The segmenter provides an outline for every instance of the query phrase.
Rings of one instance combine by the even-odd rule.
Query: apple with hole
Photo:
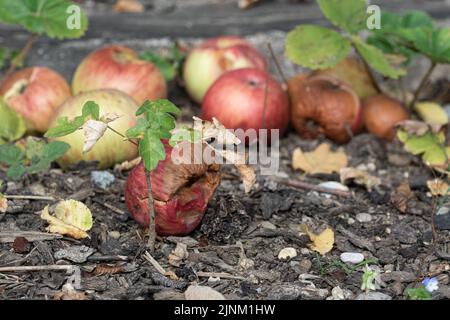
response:
[[[257,130],[257,137],[260,129],[268,129],[268,138],[270,138],[270,129],[280,129],[280,137],[285,131],[289,122],[289,100],[287,95],[278,82],[268,73],[259,69],[253,68],[244,68],[227,72],[220,76],[207,92],[201,107],[202,119],[211,121],[213,117],[219,120],[227,129],[242,129],[245,131],[249,129]],[[247,144],[254,141],[246,140]]]
[[[204,42],[190,52],[183,66],[183,77],[187,91],[191,98],[197,103],[201,103],[207,91],[219,76],[228,71],[243,68],[256,68],[262,70],[266,70],[266,62],[263,56],[248,42],[244,39],[237,36],[222,36],[210,39]]]
[[[210,165],[204,164],[178,164],[172,160],[172,152],[173,148],[165,143],[166,159],[160,162],[155,170],[151,172],[152,193],[154,200],[156,233],[162,236],[185,235],[194,230],[200,223],[206,211],[207,205],[220,182],[220,166],[215,164]],[[147,183],[143,164],[142,162],[129,173],[125,188],[125,200],[132,217],[141,225],[147,227],[150,221],[148,202]]]
[[[167,87],[166,82],[161,72],[154,64],[140,59],[137,53],[133,50],[127,47],[119,45],[111,45],[95,51],[88,55],[80,64],[77,68],[72,81],[72,89],[74,94],[99,89],[116,89],[124,92],[133,98],[138,104],[142,104],[146,100],[155,100],[167,97]]]
[[[70,87],[64,78],[56,72],[48,68],[42,67],[29,67],[11,74],[4,79],[0,86],[0,94],[6,103],[23,117],[25,121],[27,129],[31,132],[35,131],[41,133],[47,131],[54,114],[60,105],[71,96]]]
[[[81,161],[99,161],[99,168],[107,168],[127,160],[131,160],[137,157],[137,150],[136,146],[110,130],[106,130],[105,134],[98,141],[90,152],[83,153],[84,138],[83,130],[79,130],[66,136],[54,139],[68,143],[71,147],[67,153],[57,161],[60,166],[64,168],[75,165]],[[52,127],[57,124],[58,118],[65,117],[72,119],[82,114],[82,109],[85,103],[92,100],[100,106],[100,116],[107,114],[116,114],[121,117],[108,124],[110,127],[123,134],[137,123],[135,113],[139,107],[133,99],[121,91],[110,89],[101,89],[79,94],[67,100],[59,109],[52,121]]]

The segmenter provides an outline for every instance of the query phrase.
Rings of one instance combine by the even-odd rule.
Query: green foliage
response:
[[[8,107],[6,103],[0,97],[0,117],[2,124],[0,127],[0,144],[17,140],[21,138],[25,134],[26,130],[25,122],[21,116],[12,109]]]
[[[421,286],[417,288],[410,288],[406,290],[406,294],[408,299],[411,300],[430,300],[433,298],[432,297],[431,293],[426,290],[424,286]]]
[[[417,51],[425,55],[432,61],[438,63],[450,63],[450,28],[440,28],[436,29],[428,28],[421,28],[414,33],[414,37],[412,40],[413,44]]]
[[[171,81],[179,74],[182,63],[185,58],[185,53],[181,52],[177,45],[174,45],[167,55],[163,56],[156,53],[152,51],[145,51],[140,54],[140,59],[150,62],[157,66],[167,81]]]
[[[288,33],[286,40],[286,53],[287,57],[297,64],[313,69],[323,69],[335,66],[341,60],[347,56],[350,52],[351,44],[349,40],[333,30],[318,26],[312,25],[300,25]]]
[[[32,174],[48,170],[52,162],[54,161],[63,155],[69,150],[70,146],[66,143],[57,141],[48,143],[42,140],[31,137],[29,137],[24,146],[24,150],[13,144],[6,144],[0,145],[0,164],[4,166],[8,167],[7,176],[13,179],[18,179],[26,173]]]
[[[5,48],[0,48],[0,68],[1,70],[5,66],[8,59],[8,50]]]
[[[39,35],[45,35],[51,38],[65,39],[66,38],[79,38],[84,34],[88,26],[88,22],[87,17],[82,10],[79,11],[80,25],[73,28],[68,23],[71,15],[75,13],[70,10],[74,4],[70,1],[62,0],[24,0],[18,1],[4,0],[0,0],[0,22],[20,25],[32,33]]]
[[[195,130],[192,128],[180,128],[182,129],[176,131],[171,137],[169,141],[170,146],[174,146],[183,141],[188,141],[194,143],[202,140],[202,133],[199,131]]]
[[[55,138],[65,136],[70,134],[78,130],[90,119],[94,120],[98,120],[100,116],[100,110],[99,105],[92,101],[89,101],[84,104],[82,111],[82,115],[75,117],[71,122],[67,117],[57,118],[57,125],[46,132],[44,136],[50,138]]]
[[[326,17],[330,21],[336,26],[351,34],[355,34],[361,31],[365,28],[367,16],[366,11],[366,0],[317,0],[318,3],[322,12]]]

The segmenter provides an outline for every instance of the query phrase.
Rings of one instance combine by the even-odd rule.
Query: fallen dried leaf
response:
[[[113,8],[114,12],[127,12],[138,13],[146,11],[144,5],[137,0],[118,0],[115,4]]]
[[[184,259],[188,258],[189,254],[187,250],[187,245],[182,243],[177,243],[176,248],[169,254],[168,259],[169,264],[176,267],[180,267],[180,266]]]
[[[367,172],[363,170],[349,167],[344,167],[346,168],[341,168],[339,172],[340,176],[341,183],[345,183],[349,180],[353,180],[357,184],[365,186],[368,191],[372,191],[372,188],[376,187],[381,184],[381,180],[377,177],[371,175]]]
[[[308,235],[310,239],[313,243],[309,245],[311,249],[318,252],[322,255],[327,253],[332,250],[334,243],[334,232],[331,228],[327,227],[324,231],[317,235],[311,232],[306,224],[300,224],[300,230]]]
[[[415,104],[414,109],[425,122],[429,124],[442,125],[446,125],[449,121],[449,117],[445,110],[438,104],[433,102],[421,102]]]
[[[8,202],[6,198],[7,197],[4,197],[1,193],[0,195],[0,213],[5,213],[7,210],[8,206]]]
[[[293,154],[292,163],[292,167],[295,169],[300,169],[306,172],[311,174],[322,173],[330,174],[334,172],[339,172],[340,169],[347,166],[348,162],[347,156],[343,149],[339,149],[335,152],[331,151],[331,146],[325,143],[321,143],[314,151],[305,153],[299,148],[295,149]]]
[[[430,129],[434,132],[437,128],[436,132],[440,132],[439,131],[442,126],[441,125],[435,126],[431,126],[426,123],[422,121],[414,120],[405,120],[401,122],[399,122],[396,126],[401,129],[402,129],[406,132],[411,135],[413,134],[416,135],[421,136],[427,133]]]
[[[241,177],[243,181],[245,192],[248,193],[252,188],[256,181],[256,175],[253,169],[250,167],[246,165],[236,165],[236,166],[240,173]]]
[[[435,180],[431,180],[427,181],[427,186],[433,196],[443,196],[450,195],[449,185],[445,181],[438,179],[433,179]]]
[[[92,120],[88,120],[83,126],[84,137],[83,153],[89,152],[95,145],[99,139],[103,136],[107,128],[107,124],[101,121]]]
[[[46,228],[49,232],[62,234],[78,239],[89,237],[86,231],[90,230],[93,224],[92,215],[88,207],[76,200],[65,200],[60,202],[56,205],[54,217],[49,214],[49,206],[46,206],[41,213],[41,218],[47,221],[50,225]]]
[[[393,205],[402,213],[406,213],[409,201],[413,195],[413,193],[410,188],[409,183],[406,181],[400,184],[393,192],[390,197],[390,200]]]
[[[186,300],[226,300],[224,296],[219,292],[211,288],[206,286],[190,285],[185,292],[185,296]]]
[[[71,284],[67,283],[62,288],[61,292],[56,293],[53,297],[54,300],[88,300],[88,299],[85,292],[78,291],[74,289],[74,288]]]
[[[128,171],[132,169],[142,161],[141,157],[138,157],[134,159],[129,161],[125,161],[119,164],[117,164],[114,166],[114,170],[115,172],[119,172]]]

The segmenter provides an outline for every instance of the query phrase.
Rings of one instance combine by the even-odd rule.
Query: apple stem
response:
[[[11,62],[8,70],[5,75],[5,77],[9,75],[15,71],[16,69],[21,63],[27,55],[36,41],[38,37],[38,35],[34,33],[32,33],[25,45]]]
[[[269,50],[270,55],[272,59],[275,63],[277,69],[284,82],[287,84],[288,81],[287,78],[284,73],[278,60],[275,55],[274,51],[270,42],[269,43],[268,41],[267,46]]]
[[[430,66],[421,81],[414,93],[413,99],[410,104],[410,108],[413,108],[415,104],[418,100],[421,92],[425,86],[425,85],[429,79],[429,78],[437,65],[437,63],[433,61],[434,62],[431,62]]]
[[[147,245],[149,249],[152,253],[154,252],[156,235],[155,213],[154,208],[154,202],[152,192],[152,188],[150,175],[150,171],[146,170],[145,171],[147,185],[148,199],[148,203],[150,218],[150,220],[148,232],[148,236],[149,236]]]

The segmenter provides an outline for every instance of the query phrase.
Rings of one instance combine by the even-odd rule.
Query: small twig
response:
[[[106,255],[104,256],[91,256],[87,258],[88,261],[93,262],[114,261],[126,261],[131,260],[131,258],[127,256],[119,255]]]
[[[126,212],[110,204],[94,198],[93,201],[107,208],[116,213],[121,215],[125,215],[126,213]]]
[[[69,271],[73,270],[74,266],[72,265],[41,265],[39,266],[18,266],[4,267],[0,267],[0,272],[22,272],[41,271]]]
[[[437,205],[437,197],[435,196],[434,195],[432,200],[431,215],[431,228],[432,232],[433,242],[435,245],[437,238],[437,233],[435,224],[435,220]]]
[[[149,213],[149,224],[148,235],[149,237],[148,242],[148,246],[151,252],[153,252],[155,247],[156,231],[155,215],[154,206],[154,202],[152,193],[151,176],[149,171],[145,169],[146,180],[147,184],[148,201]]]
[[[286,82],[286,85],[288,81],[287,78],[284,73],[279,62],[276,57],[273,50],[272,46],[270,42],[267,43],[267,45],[269,50],[270,56],[271,54],[272,59],[275,63],[277,69],[285,84]]]
[[[199,277],[217,277],[225,279],[241,280],[245,280],[246,278],[238,276],[235,276],[228,273],[222,272],[204,272],[200,271],[195,274]]]
[[[317,192],[330,194],[343,197],[349,197],[351,194],[347,191],[339,190],[323,187],[317,185],[289,179],[288,180],[282,179],[274,179],[275,181],[283,184],[288,186],[300,189],[317,191]]]
[[[419,85],[415,91],[414,94],[413,99],[410,104],[410,108],[413,108],[415,104],[419,98],[420,94],[432,73],[437,65],[437,63],[436,62],[432,62],[430,65],[430,66],[422,79]]]
[[[31,231],[2,231],[4,232],[0,232],[0,243],[9,243],[14,242],[14,240],[18,237],[23,237],[29,241],[31,242],[38,241],[51,240],[63,238],[63,236],[59,234],[54,234],[41,232]]]
[[[31,49],[33,45],[36,41],[38,37],[38,35],[33,33],[27,41],[25,45],[13,60],[10,65],[8,70],[6,73],[4,78],[5,78],[9,75],[14,72],[18,65],[18,62],[23,61],[24,59]]]
[[[149,262],[160,274],[165,275],[167,274],[165,270],[152,256],[148,251],[145,251],[144,255],[143,253],[143,258]]]
[[[3,196],[7,199],[11,199],[30,200],[35,200],[50,201],[54,201],[58,200],[53,197],[40,196],[30,195],[5,195]]]
[[[107,125],[107,128],[118,135],[125,139],[129,142],[135,145],[136,146],[138,146],[138,143],[132,140],[131,140],[127,137],[118,131],[111,127],[112,126]]]

